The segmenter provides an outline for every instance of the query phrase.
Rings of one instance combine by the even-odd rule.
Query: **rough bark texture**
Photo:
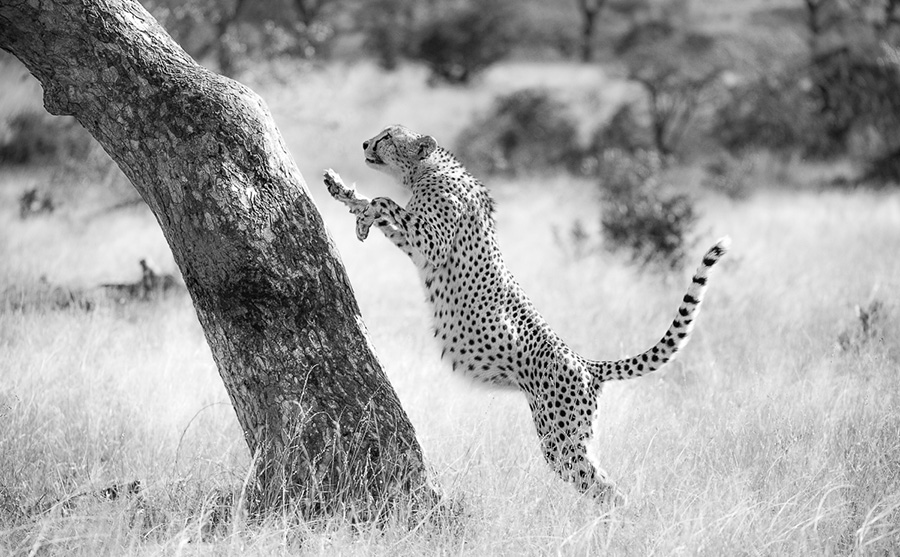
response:
[[[103,146],[129,178],[157,217],[179,266],[257,466],[257,504],[265,508],[290,500],[312,513],[351,501],[381,502],[397,494],[422,489],[425,481],[421,453],[411,426],[370,347],[348,279],[297,168],[261,99],[246,87],[198,66],[135,0],[0,0],[0,47],[16,55],[43,84],[45,107],[53,114],[72,114]]]

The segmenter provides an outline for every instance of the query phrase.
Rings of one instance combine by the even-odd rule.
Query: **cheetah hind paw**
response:
[[[346,186],[338,174],[333,169],[326,169],[324,172],[324,182],[330,195],[336,200],[342,203],[348,207],[352,213],[358,215],[368,206],[369,200],[364,197],[359,195],[355,188]]]
[[[614,484],[595,485],[592,495],[599,506],[604,509],[611,510],[612,508],[624,506],[627,502],[627,498]]]

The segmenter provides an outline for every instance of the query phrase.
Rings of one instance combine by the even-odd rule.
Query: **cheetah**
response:
[[[496,238],[493,201],[484,185],[470,174],[458,160],[431,137],[394,124],[363,144],[366,165],[397,178],[413,194],[405,209],[386,197],[367,198],[343,183],[338,173],[326,169],[324,180],[330,194],[356,215],[356,236],[363,242],[374,224],[413,261],[420,274],[433,312],[434,331],[454,369],[476,380],[497,386],[521,389],[527,399],[546,462],[565,481],[573,483],[576,489],[606,504],[619,505],[626,500],[587,449],[593,436],[594,417],[604,382],[641,376],[663,367],[688,341],[706,288],[709,271],[728,249],[731,242],[726,236],[707,251],[677,311],[677,315],[661,340],[642,354],[617,361],[595,361],[576,354],[546,323],[505,265]]]

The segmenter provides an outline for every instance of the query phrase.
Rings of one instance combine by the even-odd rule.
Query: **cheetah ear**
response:
[[[418,140],[418,144],[417,155],[420,160],[427,158],[437,147],[436,140],[432,137],[427,135],[422,137]]]

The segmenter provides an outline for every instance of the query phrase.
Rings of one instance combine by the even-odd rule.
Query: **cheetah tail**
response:
[[[709,271],[730,248],[731,240],[726,235],[706,252],[679,307],[675,318],[662,339],[654,346],[645,352],[637,356],[617,361],[601,361],[593,362],[593,374],[601,381],[624,379],[641,376],[657,370],[673,358],[688,342],[706,290]]]

